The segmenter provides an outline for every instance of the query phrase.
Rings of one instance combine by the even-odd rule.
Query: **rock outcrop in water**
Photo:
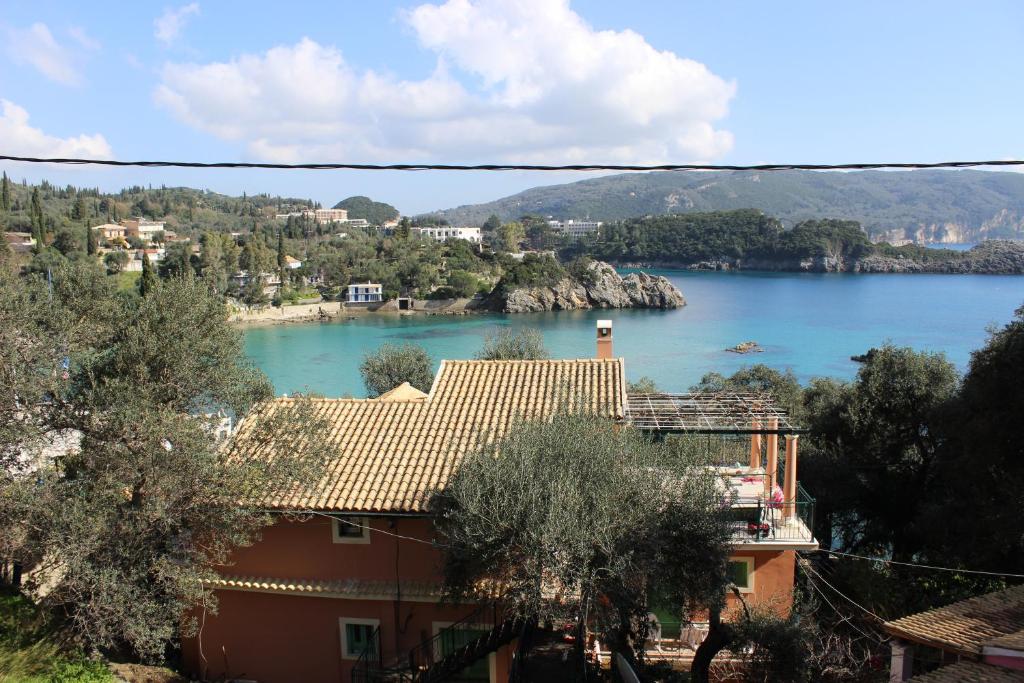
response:
[[[681,292],[664,276],[652,276],[642,272],[621,276],[610,264],[594,261],[588,265],[585,278],[564,277],[552,286],[523,287],[495,293],[490,307],[508,313],[519,313],[558,310],[571,310],[601,308],[653,308],[666,309],[684,306],[686,302]]]

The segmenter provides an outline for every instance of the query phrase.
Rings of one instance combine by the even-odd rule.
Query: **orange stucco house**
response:
[[[327,437],[339,453],[322,479],[291,495],[266,502],[278,519],[254,546],[238,549],[214,586],[219,602],[218,614],[201,614],[201,635],[182,644],[186,670],[196,677],[278,683],[295,681],[332,683],[375,680],[374,671],[432,664],[466,643],[467,632],[486,636],[461,665],[460,680],[506,681],[515,648],[514,633],[502,628],[501,617],[477,606],[441,603],[441,552],[426,508],[430,493],[443,484],[484,432],[499,437],[516,418],[544,418],[566,400],[582,399],[598,414],[644,428],[644,420],[658,411],[667,394],[632,404],[627,394],[623,359],[607,358],[530,361],[443,361],[428,395],[405,385],[376,399],[315,399],[316,410],[331,428]],[[723,489],[738,512],[732,567],[736,584],[753,602],[767,601],[784,611],[791,606],[796,550],[816,548],[804,514],[797,514],[796,440],[789,436],[785,487],[794,497],[772,504],[777,464],[778,414],[764,414],[751,438],[750,463],[722,469]],[[659,644],[695,638],[693,624],[673,629],[671,615],[659,614]],[[244,419],[235,436],[235,448],[246,448],[246,438],[260,417],[291,400],[281,397]],[[602,356],[610,356],[610,328],[598,341]],[[474,630],[448,628],[469,617]],[[751,431],[751,418],[745,414],[740,425]]]

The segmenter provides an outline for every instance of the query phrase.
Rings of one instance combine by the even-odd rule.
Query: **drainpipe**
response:
[[[785,436],[786,444],[786,456],[783,493],[784,493],[784,517],[793,517],[796,511],[797,485],[797,452],[798,436],[788,434]]]
[[[761,435],[757,432],[761,426],[759,420],[754,420],[752,425],[753,433],[751,437],[749,465],[749,470],[753,471],[759,468],[761,464]]]
[[[778,433],[768,433],[766,437],[767,462],[766,467],[766,489],[767,487],[766,495],[771,497],[776,485],[778,465]],[[778,418],[771,418],[768,423],[769,430],[774,431],[778,429]]]

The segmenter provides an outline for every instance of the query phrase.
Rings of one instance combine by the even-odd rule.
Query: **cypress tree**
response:
[[[286,266],[286,258],[283,231],[279,231],[277,250],[277,266],[283,271]]]
[[[139,282],[139,292],[144,297],[156,289],[157,283],[157,279],[156,274],[153,269],[147,254],[143,251],[142,266],[142,273]]]
[[[86,223],[85,227],[86,231],[86,246],[87,254],[91,256],[96,256],[98,249],[98,242],[96,232]]]
[[[11,200],[10,183],[5,171],[4,170],[2,177],[2,181],[0,181],[0,206],[5,212],[10,210],[11,204]]]

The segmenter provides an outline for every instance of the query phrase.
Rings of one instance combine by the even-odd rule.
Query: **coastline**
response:
[[[397,301],[392,300],[376,305],[356,304],[334,301],[278,307],[268,305],[252,309],[229,306],[229,323],[240,328],[264,327],[277,325],[339,322],[371,315],[400,316],[444,315],[448,316],[473,315],[492,313],[476,299],[461,299],[429,300],[416,301],[413,308],[399,310]]]

